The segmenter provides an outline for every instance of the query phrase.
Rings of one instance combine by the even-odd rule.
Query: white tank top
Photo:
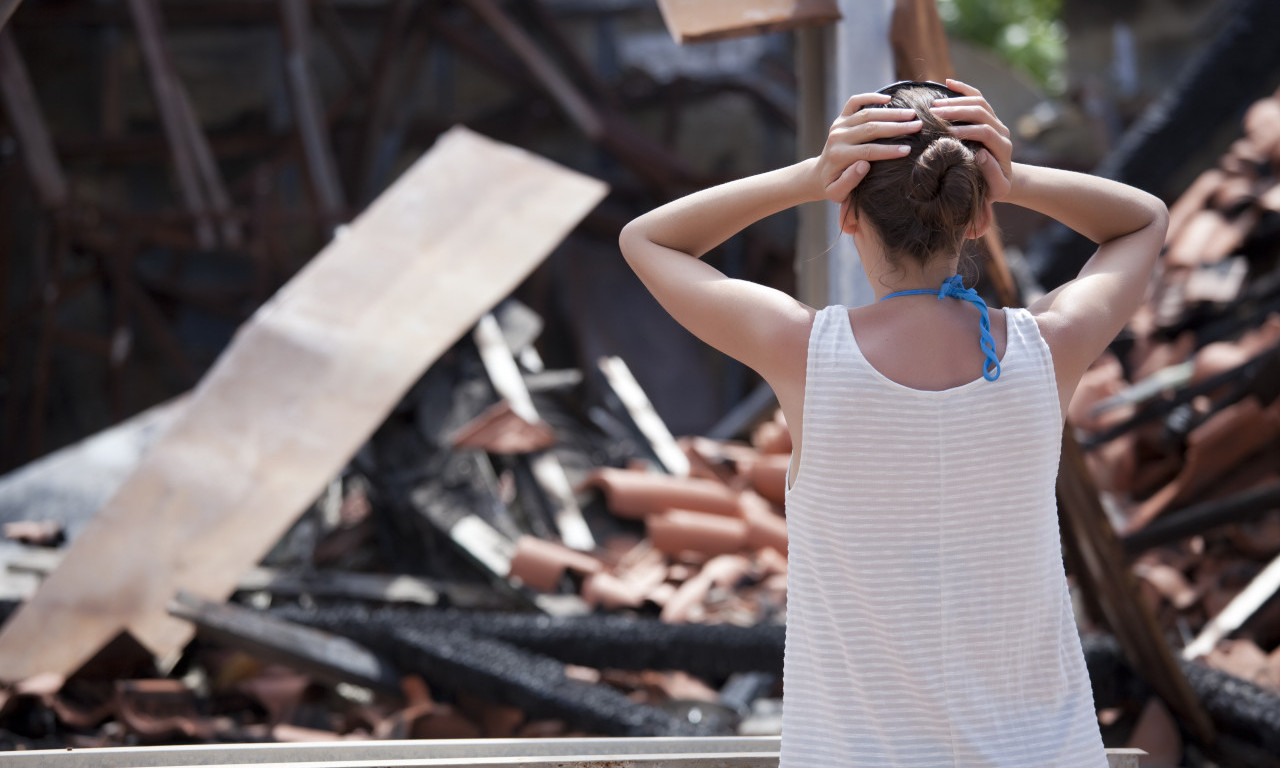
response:
[[[1062,425],[1052,358],[1033,317],[1024,309],[1006,309],[1007,345],[998,381],[981,379],[943,391],[919,391],[891,381],[871,366],[856,345],[845,306],[832,306],[817,313],[809,339],[801,458],[794,486],[788,490],[789,569],[781,768],[1029,768],[1107,768],[1090,685],[1070,603],[1061,551],[1054,493]]]

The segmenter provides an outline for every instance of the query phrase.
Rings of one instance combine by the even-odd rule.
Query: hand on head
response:
[[[987,182],[988,199],[993,202],[1002,200],[1010,191],[1012,180],[1012,144],[1009,130],[998,118],[979,90],[958,80],[948,79],[946,83],[949,88],[964,95],[960,97],[937,99],[931,108],[932,113],[953,124],[952,131],[959,139],[981,143],[985,149],[978,151],[976,158]],[[953,123],[968,123],[962,126]]]
[[[829,130],[828,137],[818,161],[817,170],[823,197],[834,202],[845,200],[870,169],[869,161],[901,158],[911,150],[905,145],[872,143],[879,139],[886,139],[919,131],[922,125],[914,110],[884,108],[872,106],[889,102],[890,96],[878,93],[868,93],[852,96]]]
[[[823,197],[834,202],[844,202],[870,170],[870,161],[901,158],[910,152],[910,146],[879,141],[918,132],[923,127],[914,110],[873,106],[888,103],[891,97],[881,93],[865,93],[851,97],[829,131],[826,143],[818,159],[817,170]],[[983,144],[976,157],[987,183],[989,201],[999,201],[1009,192],[1012,177],[1011,162],[1012,145],[1009,132],[977,89],[958,80],[948,79],[946,85],[963,96],[937,99],[932,108],[933,113],[948,122],[969,124],[951,126],[956,138]]]

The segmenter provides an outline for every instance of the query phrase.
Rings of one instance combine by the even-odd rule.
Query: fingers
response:
[[[930,109],[933,114],[951,123],[989,124],[1006,137],[1010,134],[1007,128],[987,107],[976,104],[955,104],[959,99],[952,99],[937,103]]]
[[[880,104],[887,103],[891,97],[886,94],[874,93],[865,93],[852,96],[846,103],[841,113],[842,117],[851,115],[862,107],[873,104]]]
[[[982,97],[981,92],[975,87],[957,79],[947,78],[944,84],[950,89],[966,96],[971,96]]]
[[[859,160],[850,166],[833,182],[827,185],[825,192],[825,198],[833,202],[841,202],[845,200],[870,170],[870,163],[864,160]]]

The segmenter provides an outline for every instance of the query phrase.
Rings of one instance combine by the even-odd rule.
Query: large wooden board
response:
[[[232,592],[241,573],[254,565],[363,443],[422,372],[523,279],[605,194],[605,184],[457,127],[448,133],[285,287],[254,314],[193,393],[189,405],[69,549],[63,562],[0,633],[0,681],[15,681],[40,672],[70,673],[123,628],[162,658],[180,649],[191,636],[190,626],[165,615],[165,603],[179,589],[220,601]]]
[[[841,18],[837,0],[658,0],[659,7],[668,29],[678,43],[699,42],[764,33],[799,27],[830,23]]]

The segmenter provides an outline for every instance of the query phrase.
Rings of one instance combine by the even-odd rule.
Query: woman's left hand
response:
[[[963,96],[936,100],[931,108],[932,112],[939,117],[952,123],[952,131],[959,139],[980,142],[984,148],[977,153],[977,161],[987,182],[988,190],[988,199],[994,202],[1003,200],[1010,192],[1013,178],[1012,147],[1009,130],[999,119],[990,105],[977,88],[957,80],[948,79],[946,85]]]
[[[817,160],[815,171],[816,177],[817,197],[839,203],[845,200],[870,169],[870,161],[900,158],[911,151],[907,145],[872,143],[879,139],[886,139],[919,131],[922,125],[914,110],[878,107],[891,99],[888,95],[876,93],[857,94],[849,99],[840,115],[832,124],[824,147]]]

